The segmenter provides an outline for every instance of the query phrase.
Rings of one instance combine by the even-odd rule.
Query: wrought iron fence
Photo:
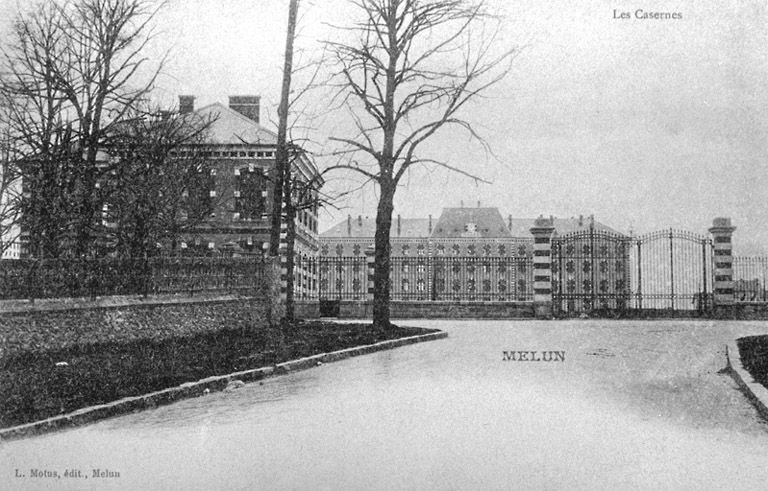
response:
[[[762,256],[745,257],[735,256],[733,262],[734,298],[737,302],[764,302],[768,301],[768,293],[766,285],[766,279],[768,279],[768,257]]]
[[[320,257],[318,270],[319,284],[318,292],[320,300],[365,300],[367,292],[367,280],[368,272],[365,257]]]
[[[0,260],[0,300],[18,299],[68,298],[120,295],[142,295],[174,293],[225,292],[242,291],[259,288],[264,272],[264,262],[260,257],[158,257],[143,259],[101,258],[93,259]]]
[[[528,301],[533,300],[533,265],[531,256],[506,257],[450,256],[441,257],[427,256],[393,257],[390,262],[391,299],[410,301]],[[368,268],[365,257],[320,257],[319,262],[319,296],[321,300],[365,300],[367,296]]]
[[[623,311],[628,310],[657,310],[706,311],[712,307],[713,276],[712,243],[709,238],[686,231],[667,229],[636,237],[632,237],[591,229],[556,238],[553,242],[553,295],[555,309],[561,314],[570,315],[597,310]]]

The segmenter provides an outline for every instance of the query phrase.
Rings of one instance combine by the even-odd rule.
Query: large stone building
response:
[[[267,248],[271,228],[272,194],[272,178],[275,168],[276,134],[260,125],[260,100],[258,96],[230,96],[228,107],[218,102],[194,110],[194,96],[180,96],[180,113],[194,113],[204,119],[213,118],[204,143],[204,154],[210,173],[206,188],[195,192],[196,196],[185,196],[191,200],[208,200],[211,208],[210,217],[185,234],[181,247],[198,254],[214,251],[243,251],[260,254]],[[311,296],[317,287],[316,267],[313,262],[304,260],[318,254],[318,232],[317,205],[297,211],[295,252],[297,259],[297,274],[296,290],[300,297]],[[312,184],[312,196],[316,202],[318,190],[322,183],[316,167],[306,154],[302,153],[292,160],[293,171],[300,181]]]
[[[394,218],[391,230],[391,292],[394,299],[491,301],[500,300],[531,300],[533,293],[533,238],[530,231],[535,219],[503,218],[498,208],[488,207],[463,207],[445,208],[438,218],[402,218],[399,214]],[[320,235],[320,298],[361,300],[365,298],[367,277],[365,252],[374,246],[375,219],[349,216]],[[580,217],[565,219],[553,218],[556,234],[563,235],[593,229],[614,232],[608,226]]]

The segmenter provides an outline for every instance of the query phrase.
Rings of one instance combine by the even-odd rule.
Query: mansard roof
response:
[[[487,208],[444,208],[442,213],[433,226],[430,234],[429,219],[407,218],[401,219],[400,234],[397,233],[397,216],[392,219],[391,238],[426,238],[439,239],[468,237],[489,239],[504,238],[531,238],[530,230],[534,225],[535,218],[509,218],[504,220],[498,209],[489,207]],[[320,238],[373,238],[375,234],[375,219],[361,216],[356,218],[351,217],[337,224],[321,234]],[[556,233],[561,236],[573,232],[589,230],[590,219],[586,217],[573,218],[553,218]],[[622,233],[596,220],[594,224],[595,230],[621,235]]]
[[[455,238],[464,237],[487,238],[497,238],[510,237],[511,235],[498,209],[487,207],[479,208],[444,208],[433,230],[432,238]]]
[[[358,216],[358,217],[349,217],[319,235],[322,238],[374,238],[376,226],[374,218]],[[398,233],[398,217],[393,217],[390,233],[391,239],[402,238],[425,238],[429,237],[429,219],[400,218],[400,233]]]
[[[584,217],[580,218],[575,218],[554,218],[553,223],[557,234],[561,236],[573,232],[589,230],[589,218]],[[530,235],[530,230],[534,224],[535,218],[509,218],[507,222],[510,233],[513,237],[525,237]],[[621,233],[600,222],[594,221],[595,230],[608,232],[621,235]]]
[[[232,145],[262,145],[275,146],[277,141],[277,134],[263,127],[255,121],[231,109],[223,104],[216,102],[196,110],[194,113],[204,118],[212,116],[216,120],[211,124],[208,135],[207,142],[211,144]]]

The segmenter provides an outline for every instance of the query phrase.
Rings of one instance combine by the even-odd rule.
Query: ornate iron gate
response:
[[[633,269],[636,273],[632,286],[635,299],[635,308],[646,310],[673,310],[706,311],[712,307],[712,254],[711,240],[703,236],[686,231],[670,229],[654,232],[638,237],[632,256]]]
[[[590,228],[589,230],[575,232],[559,237],[555,237],[552,243],[553,305],[555,312],[564,315],[572,315],[584,312],[617,310],[622,311],[627,309],[631,294],[630,288],[629,255],[632,239],[626,236]]]
[[[651,233],[638,237],[632,237],[591,229],[553,238],[552,242],[553,308],[560,315],[576,315],[587,312],[622,313],[637,311],[670,310],[706,312],[713,306],[712,285],[713,252],[710,239],[690,232],[670,229]]]

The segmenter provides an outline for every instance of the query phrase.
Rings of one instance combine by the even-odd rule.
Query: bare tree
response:
[[[151,38],[150,23],[157,10],[146,0],[77,0],[61,3],[51,0],[43,0],[28,13],[22,13],[16,18],[13,40],[2,51],[3,75],[0,79],[0,92],[7,106],[6,115],[13,135],[20,143],[19,169],[25,186],[22,221],[28,232],[33,254],[55,256],[63,254],[80,256],[92,253],[104,203],[104,191],[98,185],[104,176],[100,150],[109,145],[109,137],[114,126],[121,124],[133,107],[148,94],[161,67],[162,62],[139,83],[139,73],[148,62],[142,53]]]
[[[287,142],[288,124],[288,116],[291,94],[291,84],[293,72],[293,56],[296,25],[298,12],[299,0],[290,0],[282,79],[281,96],[278,112],[278,128],[273,185],[273,199],[271,219],[271,228],[269,250],[270,256],[277,256],[279,251],[280,228],[282,216],[283,193],[287,174],[290,173],[290,167],[289,146]]]
[[[485,145],[468,120],[462,118],[461,109],[503,78],[509,70],[515,49],[497,49],[495,33],[484,31],[493,19],[481,1],[463,0],[349,0],[362,20],[340,30],[339,37],[355,38],[350,41],[328,41],[328,48],[334,63],[333,81],[338,89],[336,100],[346,109],[356,128],[350,135],[330,137],[341,147],[333,153],[343,160],[329,168],[356,171],[377,185],[379,193],[376,221],[373,322],[376,327],[385,329],[390,326],[389,304],[390,236],[394,195],[403,175],[416,164],[435,165],[475,178],[471,173],[424,155],[425,143],[442,129],[452,126],[461,128]]]
[[[20,230],[18,222],[20,213],[21,183],[15,163],[13,146],[7,131],[0,141],[0,257],[10,248],[20,240]]]
[[[174,253],[183,233],[208,219],[215,206],[210,196],[211,184],[211,164],[205,153],[204,140],[214,117],[204,118],[195,113],[181,114],[147,108],[133,110],[126,114],[133,116],[114,128],[108,152],[112,158],[107,187],[105,222],[105,242],[121,256],[139,258],[154,254],[158,244]]]

